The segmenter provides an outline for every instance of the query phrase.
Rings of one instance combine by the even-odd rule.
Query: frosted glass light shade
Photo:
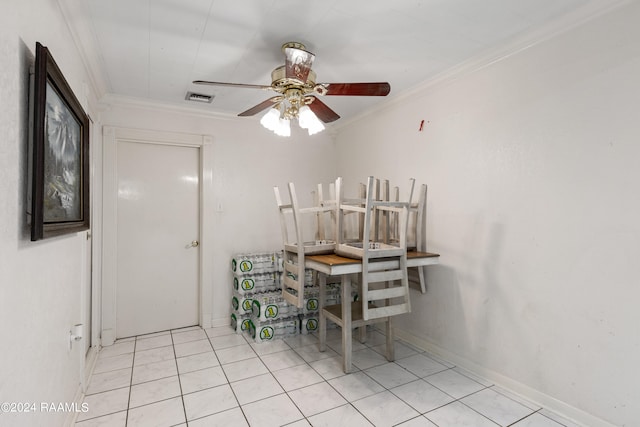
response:
[[[309,107],[305,105],[299,109],[298,115],[298,119],[300,127],[308,130],[309,135],[312,135],[321,131],[324,130],[324,126],[322,123],[312,111]]]
[[[290,124],[290,120],[281,118],[279,118],[279,123],[275,130],[274,131],[277,135],[281,136],[288,137],[291,135]]]
[[[282,115],[279,108],[272,108],[261,118],[260,123],[266,128],[281,136],[289,137],[291,134],[290,119],[288,118],[281,117]],[[307,105],[303,105],[297,112],[297,116],[300,127],[307,130],[309,135],[312,135],[325,129],[324,125]]]
[[[260,122],[264,127],[270,130],[275,132],[278,127],[279,127],[280,123],[280,110],[272,108],[261,118]]]

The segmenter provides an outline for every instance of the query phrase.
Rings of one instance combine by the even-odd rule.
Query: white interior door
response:
[[[117,189],[116,218],[116,260],[117,270],[116,299],[116,337],[120,338],[199,324],[199,312],[199,196],[200,149],[196,147],[118,140],[116,160]]]

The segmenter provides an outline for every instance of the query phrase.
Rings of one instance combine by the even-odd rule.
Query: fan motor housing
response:
[[[304,88],[311,90],[315,87],[316,83],[316,75],[313,70],[309,70],[306,82],[302,82],[296,79],[286,78],[286,66],[283,65],[278,67],[272,71],[271,75],[272,81],[272,87],[279,91],[284,90],[291,86],[305,87]]]

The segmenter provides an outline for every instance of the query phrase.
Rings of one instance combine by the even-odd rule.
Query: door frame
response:
[[[199,178],[200,182],[199,197],[199,269],[198,273],[199,285],[199,325],[203,328],[211,328],[213,305],[213,274],[211,265],[212,241],[211,221],[206,216],[212,212],[213,177],[212,164],[212,136],[181,133],[134,129],[105,126],[103,130],[103,240],[102,263],[102,309],[101,340],[103,346],[111,345],[117,337],[116,324],[117,260],[117,192],[118,188],[117,171],[117,151],[118,141],[153,144],[193,147],[199,149]]]

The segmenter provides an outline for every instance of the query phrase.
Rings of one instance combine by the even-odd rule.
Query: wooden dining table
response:
[[[325,351],[326,335],[326,319],[322,311],[325,305],[326,283],[326,278],[330,276],[340,276],[342,309],[341,315],[344,326],[342,330],[342,345],[343,369],[345,373],[351,372],[352,334],[351,320],[352,322],[351,304],[343,303],[351,300],[351,275],[362,273],[362,260],[344,257],[336,254],[328,254],[324,255],[309,255],[305,257],[305,268],[311,269],[319,273],[318,278],[320,289],[319,307],[320,311],[320,352]],[[425,252],[407,251],[407,268],[428,266],[439,263],[439,254]],[[400,261],[392,259],[382,259],[373,263],[368,271],[380,271],[397,268]]]

